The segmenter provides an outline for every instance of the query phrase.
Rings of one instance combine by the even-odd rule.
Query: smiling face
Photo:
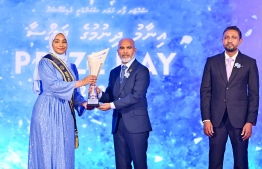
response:
[[[223,40],[222,40],[224,48],[226,52],[234,55],[238,50],[238,46],[242,43],[242,39],[240,38],[239,33],[235,30],[228,30],[224,33],[223,38]]]
[[[58,54],[64,54],[66,52],[68,44],[67,45],[67,41],[64,35],[60,33],[61,34],[57,34],[52,43],[52,47],[54,51]]]
[[[136,49],[134,45],[134,41],[133,40],[128,38],[126,38],[122,39],[119,43],[118,48],[118,54],[120,58],[121,59],[123,64],[125,64],[129,62],[129,61],[133,59],[136,52]]]

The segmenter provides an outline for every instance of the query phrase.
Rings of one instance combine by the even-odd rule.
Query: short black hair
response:
[[[240,39],[242,39],[242,34],[240,30],[237,26],[230,26],[228,27],[224,30],[223,34],[223,36],[225,32],[229,30],[234,30],[238,32]]]

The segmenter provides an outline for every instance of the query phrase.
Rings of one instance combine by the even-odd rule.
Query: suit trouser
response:
[[[234,128],[231,124],[226,111],[223,118],[223,119],[221,123],[218,127],[214,127],[214,135],[211,137],[209,137],[209,148],[210,146],[209,155],[209,169],[222,169],[223,167],[224,151],[225,153],[226,143],[229,135],[232,147],[234,159],[234,169],[248,169],[248,140],[243,141],[242,138],[241,134],[242,132],[242,128]]]
[[[134,168],[137,169],[147,169],[147,157],[146,153],[148,146],[148,142],[149,132],[135,133],[130,133],[126,128],[123,122],[123,118],[119,118],[117,129],[115,134],[113,134],[114,139],[115,159],[116,165],[116,169],[132,169],[131,162],[133,161]]]

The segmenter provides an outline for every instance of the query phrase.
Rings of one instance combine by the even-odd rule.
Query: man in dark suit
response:
[[[234,158],[234,169],[248,169],[248,141],[252,133],[252,126],[256,125],[258,112],[259,96],[259,81],[258,70],[255,59],[243,54],[238,50],[238,46],[242,43],[242,38],[241,31],[235,26],[231,26],[224,29],[222,42],[225,50],[223,53],[214,56],[207,59],[203,74],[200,92],[201,96],[201,114],[204,125],[204,132],[209,138],[209,169],[221,169],[223,166],[223,161],[226,144],[228,137],[230,138],[232,146]]]
[[[129,38],[125,38],[120,40],[117,51],[119,56],[122,61],[121,65],[113,69],[110,73],[108,86],[105,92],[101,92],[99,88],[96,89],[99,94],[100,99],[99,101],[104,103],[97,107],[101,110],[105,111],[113,108],[112,132],[114,141],[116,169],[131,169],[132,167],[131,162],[133,161],[134,169],[147,169],[147,154],[149,131],[153,131],[152,130],[148,114],[146,93],[150,82],[149,70],[135,59],[136,48],[133,40]]]

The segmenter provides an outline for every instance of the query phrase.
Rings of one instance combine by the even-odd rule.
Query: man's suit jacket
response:
[[[222,120],[225,110],[227,109],[229,119],[234,128],[242,128],[246,122],[251,122],[254,126],[257,120],[259,99],[259,82],[258,69],[256,64],[256,60],[249,57],[243,54],[239,50],[229,81],[227,80],[225,60],[225,53],[222,53],[209,58],[208,58],[204,69],[200,92],[201,102],[201,110],[202,120],[210,119],[214,127],[218,127]]]
[[[120,85],[120,77],[121,65],[111,70],[109,78],[109,83],[106,91],[102,93],[102,97],[100,98],[100,102],[113,102],[115,106],[114,113],[113,111],[112,131],[113,135],[115,132],[116,126],[120,113],[124,123],[128,131],[132,133],[136,133],[148,131],[152,130],[148,114],[147,107],[147,101],[146,96],[147,90],[149,86],[150,80],[149,72],[148,68],[144,66],[135,59],[127,71],[130,75],[129,77],[125,77]]]

